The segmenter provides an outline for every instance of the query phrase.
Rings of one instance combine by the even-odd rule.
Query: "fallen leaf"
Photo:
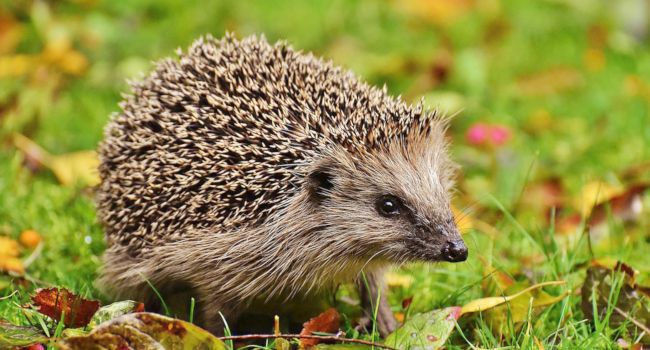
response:
[[[18,22],[13,16],[6,12],[2,11],[0,14],[0,55],[4,55],[13,52],[16,47],[20,42],[22,38],[24,30],[23,29],[23,25]]]
[[[27,163],[32,165],[33,168],[45,167],[51,170],[62,185],[69,186],[80,184],[91,186],[98,184],[100,180],[98,172],[99,160],[95,151],[81,151],[58,155],[51,155],[36,143],[21,134],[16,134],[14,137],[14,144],[22,153]]]
[[[527,320],[529,313],[537,314],[545,307],[556,303],[565,298],[570,293],[567,291],[557,296],[553,296],[545,292],[540,288],[536,288],[525,292],[510,300],[506,303],[499,305],[487,310],[483,311],[483,317],[495,333],[500,335],[504,334],[509,335],[509,325],[513,324],[516,326]],[[504,294],[511,294],[526,287],[528,283],[517,283],[510,286],[504,292]]]
[[[456,225],[461,234],[464,234],[470,231],[473,227],[473,222],[472,218],[468,213],[464,213],[456,208],[455,206],[452,206],[452,211]]]
[[[190,323],[156,314],[143,312],[124,315],[112,320],[103,323],[86,335],[66,338],[56,342],[61,350],[113,349],[127,350],[132,349],[186,349],[225,350],[226,346],[223,342],[210,333]]]
[[[8,237],[0,236],[0,257],[17,257],[20,252],[20,247],[17,241]]]
[[[457,320],[460,316],[461,307],[450,307],[443,309],[439,309],[411,316],[408,321],[394,332],[387,336],[385,341],[385,345],[398,349],[423,350],[434,350],[443,347],[454,328]]]
[[[20,234],[19,239],[20,243],[24,246],[30,249],[32,249],[36,248],[41,241],[42,239],[39,233],[34,230],[25,230]]]
[[[47,289],[40,289],[36,291],[36,295],[32,296],[32,300],[37,307],[39,312],[57,321],[61,320],[62,314],[65,314],[64,323],[67,327],[84,327],[90,322],[93,316],[100,307],[100,302],[98,301],[84,299],[65,289],[51,288]]]
[[[487,310],[510,301],[523,295],[531,291],[545,286],[566,284],[566,281],[549,281],[536,284],[522,290],[514,294],[508,296],[492,297],[483,298],[474,300],[462,306],[461,310],[461,314],[473,313],[474,312],[479,312]]]
[[[0,271],[11,272],[15,273],[19,275],[23,275],[25,271],[24,265],[22,261],[20,259],[11,257],[4,257],[0,262]]]
[[[19,326],[11,324],[0,319],[0,349],[12,349],[18,347],[23,347],[35,344],[48,342],[50,340],[40,330],[34,327]]]
[[[311,335],[315,332],[333,333],[338,331],[340,323],[340,316],[338,312],[335,308],[329,308],[329,309],[315,317],[304,323],[300,335]],[[300,340],[302,348],[308,348],[317,345],[320,341],[317,339],[301,339]]]
[[[401,2],[405,10],[430,22],[439,25],[447,25],[452,24],[474,7],[474,0],[456,0],[438,1],[416,0],[409,0]]]
[[[625,221],[629,221],[638,217],[642,211],[642,201],[641,197],[643,193],[650,186],[647,184],[638,184],[631,187],[624,192],[620,194],[613,196],[606,201],[599,204],[593,208],[587,222],[588,225],[593,228],[606,223],[609,213],[614,217]]]
[[[33,68],[37,65],[38,59],[39,58],[28,55],[22,54],[15,54],[17,55],[0,56],[0,78],[13,77],[18,77],[31,72]]]
[[[408,288],[412,284],[414,280],[413,276],[405,274],[400,273],[396,271],[389,271],[384,274],[384,279],[387,286],[393,288],[400,288],[398,287]]]
[[[547,214],[551,208],[560,208],[565,206],[566,197],[562,183],[560,178],[551,178],[549,179],[532,184],[526,186],[525,191],[522,197],[522,206],[533,209],[544,214]]]
[[[650,323],[650,288],[637,285],[635,279],[637,272],[630,266],[621,262],[616,262],[615,266],[611,267],[611,263],[594,260],[588,270],[581,292],[582,299],[581,307],[585,317],[593,322],[596,314],[600,321],[607,312],[611,312],[609,319],[610,327],[615,328],[625,324],[632,328],[637,327],[641,329],[638,333],[648,330]],[[610,295],[620,288],[615,306],[611,304]],[[646,333],[643,341],[650,341],[650,334]]]
[[[595,72],[601,71],[605,65],[606,61],[605,55],[602,49],[598,48],[588,48],[585,52],[583,56],[583,61],[585,65],[590,71]]]
[[[559,66],[529,75],[521,77],[517,80],[517,87],[519,94],[527,96],[541,96],[554,94],[577,88],[585,82],[582,75],[576,68]]]
[[[591,181],[584,185],[579,196],[574,200],[573,207],[582,214],[583,217],[588,217],[591,213],[594,207],[602,203],[607,201],[611,198],[624,192],[625,190],[620,186],[616,186],[600,181]]]
[[[81,151],[59,155],[51,157],[50,161],[48,165],[53,172],[62,184],[66,186],[71,186],[80,183],[90,186],[97,185],[100,181],[98,172],[99,160],[95,151]]]
[[[114,319],[123,315],[131,313],[144,312],[144,304],[139,302],[128,300],[116,302],[105,306],[100,307],[94,314],[88,324],[88,328],[92,329],[96,327],[100,324],[107,321]]]
[[[22,262],[18,257],[20,253],[20,246],[16,240],[4,236],[0,236],[0,271],[8,272],[12,272],[20,275],[24,274],[24,266]]]

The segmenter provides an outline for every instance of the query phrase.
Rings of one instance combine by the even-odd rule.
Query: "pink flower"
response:
[[[511,131],[507,126],[495,124],[474,123],[467,131],[466,138],[469,143],[474,146],[485,145],[493,147],[498,147],[504,145],[511,139],[512,135]]]
[[[501,125],[495,125],[490,128],[490,138],[492,143],[496,146],[500,146],[508,142],[512,136],[509,128],[505,126]]]
[[[466,138],[469,143],[473,145],[480,145],[484,143],[488,140],[488,135],[490,132],[490,128],[488,125],[481,123],[476,123],[469,128],[466,134]]]

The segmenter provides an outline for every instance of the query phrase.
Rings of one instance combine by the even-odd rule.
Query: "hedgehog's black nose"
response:
[[[447,243],[442,252],[442,256],[445,261],[453,262],[457,262],[466,261],[468,254],[468,250],[463,240],[454,240],[456,241],[451,241]]]

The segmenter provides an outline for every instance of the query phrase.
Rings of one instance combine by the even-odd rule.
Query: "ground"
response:
[[[374,84],[386,85],[390,92],[454,115],[449,132],[453,156],[462,166],[454,201],[470,252],[467,263],[406,266],[391,273],[389,297],[397,316],[457,305],[540,282],[562,280],[567,284],[545,288],[550,295],[569,294],[563,300],[534,310],[519,323],[509,312],[501,322],[477,316],[462,318],[447,344],[448,348],[465,348],[468,342],[482,348],[501,347],[585,349],[616,347],[617,340],[636,341],[634,327],[588,316],[580,306],[586,268],[593,261],[623,260],[637,270],[638,284],[650,285],[650,225],[646,184],[650,179],[650,82],[649,11],[647,2],[633,0],[616,2],[555,0],[539,1],[337,1],[211,2],[199,5],[167,0],[145,0],[128,2],[79,0],[55,2],[0,1],[0,216],[0,235],[16,238],[25,230],[35,230],[44,240],[37,254],[24,247],[19,258],[31,261],[24,278],[0,275],[0,301],[0,318],[20,325],[27,322],[20,309],[35,287],[62,286],[81,295],[109,302],[94,285],[104,246],[101,227],[97,224],[91,189],[81,183],[66,185],[28,150],[17,148],[17,132],[55,155],[95,149],[102,136],[102,128],[128,88],[126,82],[150,70],[153,62],[189,45],[193,39],[207,32],[219,37],[227,30],[239,36],[263,32],[270,41],[285,39],[295,47],[329,58]],[[408,312],[401,306],[413,296]]]

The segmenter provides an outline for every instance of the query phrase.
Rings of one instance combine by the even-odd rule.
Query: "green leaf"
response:
[[[414,315],[401,327],[387,337],[385,343],[388,346],[399,349],[422,350],[433,350],[441,348],[445,343],[454,328],[456,321],[460,315],[461,307],[449,307],[447,308],[434,310],[426,313]]]
[[[18,326],[0,320],[0,349],[4,349],[25,346],[38,343],[45,343],[50,340],[38,329],[34,327]]]
[[[126,300],[113,303],[99,308],[99,309],[93,316],[88,325],[89,328],[92,329],[96,327],[100,324],[107,321],[111,320],[123,315],[143,310],[142,303],[130,300]]]
[[[81,349],[161,349],[202,349],[225,350],[226,346],[223,342],[208,332],[190,323],[156,314],[143,312],[127,314],[101,324],[85,336],[70,337],[59,341],[57,345],[62,349],[76,350]]]

